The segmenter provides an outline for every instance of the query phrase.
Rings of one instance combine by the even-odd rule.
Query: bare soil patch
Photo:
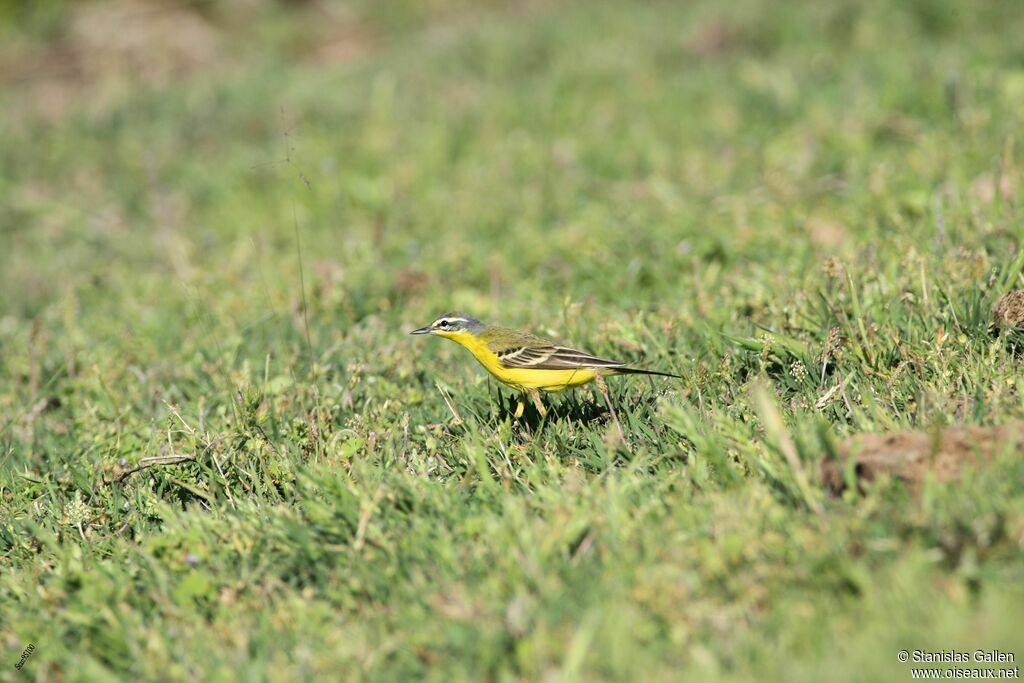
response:
[[[1001,297],[994,308],[993,315],[996,326],[1002,329],[1017,328],[1024,327],[1024,290],[1014,290]]]
[[[950,427],[937,432],[899,432],[884,434],[861,434],[848,438],[839,445],[839,458],[824,461],[821,468],[822,480],[827,490],[838,496],[848,487],[845,472],[853,459],[853,473],[858,486],[884,475],[892,476],[905,482],[916,490],[930,474],[938,482],[949,482],[957,480],[965,469],[987,465],[994,457],[1011,452],[1018,453],[1024,444],[1024,422],[1015,422],[995,427]]]

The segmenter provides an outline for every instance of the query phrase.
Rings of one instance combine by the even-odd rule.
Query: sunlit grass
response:
[[[1021,420],[1019,347],[992,329],[992,308],[1003,293],[1024,286],[1020,240],[1023,14],[1010,4],[983,1],[969,14],[952,2],[866,3],[535,3],[520,7],[353,9],[369,38],[356,59],[325,64],[301,41],[321,15],[271,13],[252,26],[216,24],[231,35],[271,35],[265,52],[153,90],[138,86],[43,122],[14,94],[0,94],[0,106],[17,113],[0,142],[0,635],[9,668],[34,643],[22,675],[73,680],[120,678],[453,680],[906,679],[898,649],[1010,649],[1019,641],[1024,527],[1021,462],[1007,457],[951,486],[928,484],[918,496],[892,482],[832,500],[817,481],[819,460],[847,434]],[[550,397],[550,416],[511,420],[510,398],[457,346],[405,334],[452,308],[540,332],[595,352],[682,375],[683,380],[609,379],[630,449],[589,391]]]

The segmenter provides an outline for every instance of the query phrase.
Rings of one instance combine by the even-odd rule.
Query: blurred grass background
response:
[[[1020,153],[1024,100],[1024,9],[1006,1],[810,2],[391,1],[5,2],[0,2],[0,637],[10,680],[196,679],[671,680],[906,680],[898,649],[1010,649],[1019,642],[1024,550],[1024,464],[1010,456],[952,486],[928,485],[919,497],[885,481],[862,495],[827,501],[812,475],[833,442],[851,433],[1020,420],[1019,345],[991,331],[990,308],[1006,290],[1022,287]],[[509,420],[508,397],[457,347],[404,334],[453,307],[684,377],[681,382],[615,381],[613,394],[634,447],[627,449],[588,392],[553,398],[553,417],[520,425]],[[805,469],[793,469],[767,425],[778,410]],[[20,673],[11,671],[28,642],[37,648]]]

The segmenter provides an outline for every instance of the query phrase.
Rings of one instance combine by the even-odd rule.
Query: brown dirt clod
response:
[[[940,484],[958,479],[965,468],[986,464],[999,454],[1019,451],[1024,445],[1024,420],[994,427],[949,427],[937,432],[897,432],[885,434],[859,434],[844,440],[839,446],[839,459],[824,459],[821,467],[822,483],[831,494],[840,495],[847,487],[845,472],[850,459],[854,460],[853,472],[859,486],[886,474],[905,482],[916,491],[930,473]]]
[[[993,313],[993,318],[996,325],[1001,328],[1017,328],[1024,327],[1024,290],[1013,290],[1001,297],[994,308]]]

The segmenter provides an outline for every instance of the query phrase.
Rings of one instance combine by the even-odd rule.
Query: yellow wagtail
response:
[[[679,378],[679,375],[627,367],[624,363],[600,358],[588,353],[559,345],[549,340],[515,329],[486,325],[470,315],[459,313],[449,313],[438,318],[428,326],[413,330],[410,335],[432,334],[450,339],[468,349],[479,362],[498,380],[524,395],[528,395],[542,416],[546,414],[539,391],[554,392],[595,381],[617,423],[618,419],[611,405],[603,376],[630,374],[654,375]],[[525,402],[520,398],[515,414],[516,418],[522,417]]]

